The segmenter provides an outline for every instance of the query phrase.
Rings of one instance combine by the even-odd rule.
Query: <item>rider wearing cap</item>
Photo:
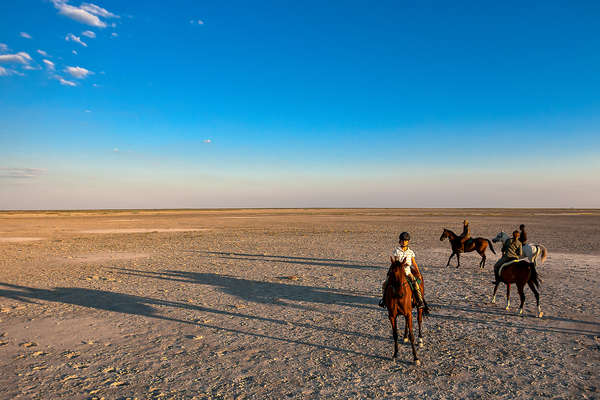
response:
[[[409,260],[409,264],[404,267],[404,271],[407,277],[414,295],[418,308],[424,308],[424,301],[420,286],[411,272],[411,265],[415,268],[417,276],[422,283],[423,280],[415,259],[415,253],[408,247],[410,239],[410,236],[408,232],[402,232],[399,236],[399,246],[395,248],[392,255],[399,260],[405,259]],[[385,281],[382,286],[383,292],[385,295],[385,291],[389,278],[389,270]],[[385,307],[385,304],[383,298],[381,299],[378,306]]]
[[[519,231],[515,230],[513,233],[513,237],[505,241],[505,242],[502,248],[502,257],[495,263],[494,270],[497,282],[499,279],[498,273],[501,266],[508,261],[517,260],[523,257],[522,243],[519,239],[520,235]]]

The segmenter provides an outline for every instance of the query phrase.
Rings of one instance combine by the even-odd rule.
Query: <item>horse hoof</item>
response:
[[[542,318],[543,316],[543,312],[541,312],[538,314],[538,318]]]
[[[419,345],[420,348],[423,348],[424,346],[423,342],[420,342]]]
[[[505,309],[506,311],[510,311],[508,310],[510,309],[508,305]]]
[[[416,359],[418,360],[415,360],[415,364],[418,366],[422,365],[421,364],[420,360]]]
[[[404,343],[406,343],[410,340],[407,338],[405,338],[403,339]]]

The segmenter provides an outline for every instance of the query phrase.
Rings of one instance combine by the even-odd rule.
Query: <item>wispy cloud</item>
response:
[[[77,67],[68,66],[64,71],[68,73],[72,76],[77,79],[83,79],[87,77],[88,75],[93,74],[93,72],[82,67],[77,66]]]
[[[3,43],[0,43],[0,52],[7,52],[9,49],[7,45]]]
[[[209,144],[213,142],[212,141],[211,139],[206,139],[202,141],[204,142],[203,143]]]
[[[81,40],[81,38],[71,33],[69,33],[65,38],[66,41],[72,41],[80,44],[85,47],[87,47],[87,44]]]
[[[83,3],[80,7],[80,9],[82,9],[92,14],[100,16],[106,18],[120,18],[119,16],[112,13],[103,8],[91,3]]]
[[[38,49],[37,52],[41,55],[47,57],[49,57],[48,53],[42,50]]]
[[[96,36],[96,35],[93,31],[87,30],[83,32],[82,31],[82,35],[87,37],[90,38],[95,38]]]
[[[10,75],[10,71],[5,68],[4,68],[0,66],[0,76],[6,76]]]
[[[42,175],[46,172],[44,169],[32,168],[18,168],[0,167],[0,178],[34,178],[38,177]]]
[[[20,36],[27,39],[32,39],[32,36],[26,32],[20,32]]]
[[[61,77],[57,75],[55,78],[60,82],[60,84],[64,85],[65,86],[71,86],[73,87],[78,85],[74,82],[66,80]]]
[[[100,28],[104,28],[108,25],[98,17],[109,18],[119,18],[119,16],[112,13],[105,9],[94,4],[84,3],[77,7],[68,4],[68,0],[52,0],[53,4],[58,10],[59,14],[63,15],[78,22],[91,26]]]
[[[190,24],[194,25],[198,24],[196,25],[204,25],[204,22],[203,21],[198,19],[199,20],[190,20]]]
[[[49,70],[54,70],[55,68],[55,64],[53,62],[46,59],[43,59],[43,62]]]
[[[78,52],[76,50],[72,50],[72,54],[77,55],[78,55]]]
[[[28,64],[32,59],[30,55],[28,53],[24,52],[18,52],[20,53],[12,54],[8,54],[0,55],[0,63],[15,63]]]
[[[118,34],[116,32],[112,32],[114,33],[111,33],[111,37],[118,37]]]

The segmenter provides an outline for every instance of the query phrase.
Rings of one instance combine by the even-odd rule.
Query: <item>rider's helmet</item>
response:
[[[522,230],[526,227],[524,226],[526,225],[522,224],[518,227]]]
[[[401,241],[405,240],[409,241],[410,239],[410,234],[407,232],[402,232],[399,236],[399,240]]]

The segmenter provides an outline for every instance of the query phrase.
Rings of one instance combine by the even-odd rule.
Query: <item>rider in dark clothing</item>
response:
[[[523,224],[521,224],[519,228],[520,228],[520,233],[519,240],[523,246],[524,245],[527,243],[527,234],[525,230],[525,225]]]

